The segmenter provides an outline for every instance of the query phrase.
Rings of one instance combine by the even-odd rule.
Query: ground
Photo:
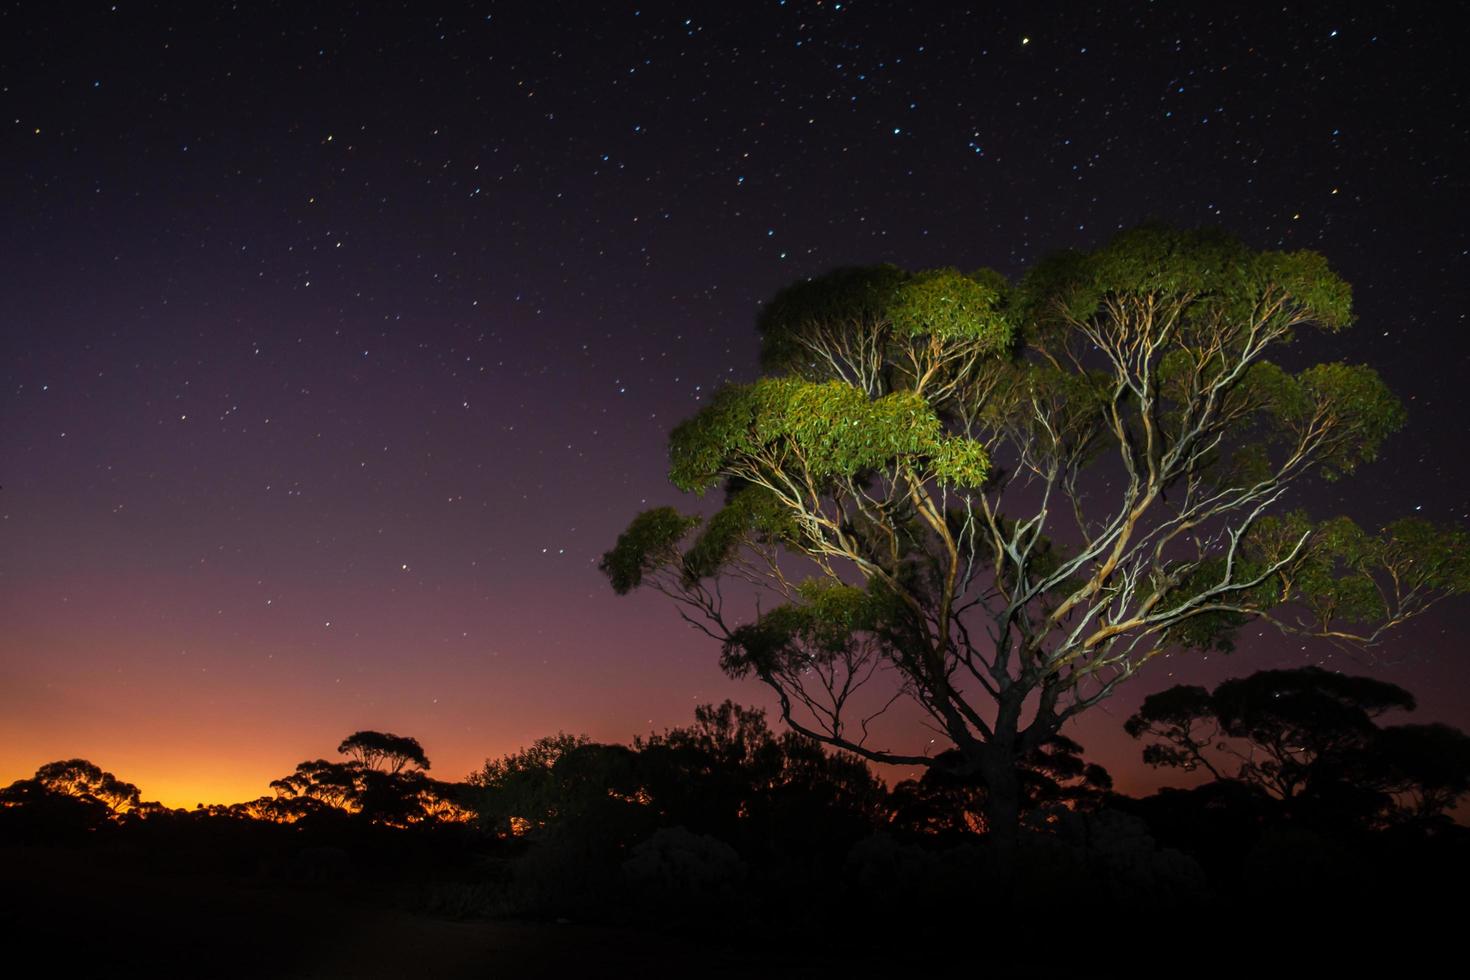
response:
[[[12,959],[31,949],[52,962],[48,977],[122,977],[152,975],[206,978],[263,977],[283,980],[424,978],[428,980],[587,977],[815,977],[856,974],[812,954],[787,963],[728,945],[713,946],[663,934],[575,923],[482,918],[465,921],[384,906],[377,898],[355,897],[332,885],[262,883],[215,874],[152,872],[131,867],[120,876],[118,862],[67,849],[0,847],[0,934]]]

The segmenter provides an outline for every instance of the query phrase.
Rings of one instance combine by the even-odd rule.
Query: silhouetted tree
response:
[[[725,896],[745,878],[746,860],[759,863],[766,880],[809,881],[817,868],[837,872],[851,845],[878,827],[886,793],[861,759],[829,753],[818,743],[790,731],[778,736],[767,727],[764,712],[727,703],[697,707],[695,724],[636,739],[633,747],[599,744],[564,734],[542,739],[516,753],[490,761],[469,779],[479,795],[475,806],[485,827],[503,836],[520,838],[525,849],[515,863],[516,904],[526,909],[563,911],[605,901],[629,883],[641,900],[658,905]]]
[[[91,794],[74,795],[50,789],[36,778],[15,781],[0,791],[0,838],[8,840],[60,840],[93,831],[115,820],[117,816],[107,804]]]
[[[1403,409],[1372,368],[1331,362],[1290,374],[1266,357],[1306,327],[1337,333],[1352,323],[1350,287],[1316,253],[1256,251],[1222,234],[1145,228],[1122,234],[1101,249],[1046,259],[1015,288],[992,271],[846,269],[787,287],[760,314],[764,378],[726,388],[670,434],[670,479],[688,493],[726,487],[725,507],[707,521],[664,507],[637,515],[600,564],[619,594],[647,585],[672,597],[688,620],[721,644],[725,672],[767,683],[792,729],[874,761],[984,775],[991,837],[1003,855],[1014,853],[1022,796],[1019,765],[1074,717],[1098,704],[1152,660],[1174,651],[1228,646],[1237,627],[1261,620],[1298,635],[1367,646],[1443,597],[1470,589],[1470,537],[1407,519],[1370,534],[1342,518],[1321,523],[1281,509],[1287,493],[1309,474],[1333,480],[1354,473],[1405,420]],[[892,703],[856,694],[876,678],[915,703],[950,740],[958,755],[916,754],[874,745],[863,705]],[[772,594],[758,618],[743,622],[725,607],[720,583],[733,577]]]
[[[263,796],[246,802],[224,805],[213,805],[200,807],[209,816],[287,824],[311,817],[318,817],[327,812],[336,812],[339,808],[310,796],[296,796],[284,793],[274,796]]]
[[[319,808],[298,801],[309,800],[333,810],[359,815],[364,820],[398,826],[433,821],[460,821],[469,819],[471,813],[457,802],[460,792],[455,785],[431,779],[425,772],[431,765],[416,739],[362,730],[344,739],[338,750],[353,757],[343,763],[322,759],[301,762],[292,774],[269,783],[281,802],[271,806],[256,800],[255,808],[268,818],[282,823],[321,814]]]
[[[524,848],[513,865],[512,901],[525,911],[583,912],[612,900],[621,885],[620,867],[632,847],[656,829],[656,819],[640,789],[635,755],[627,746],[592,743],[584,737],[559,734],[498,760],[491,760],[469,779],[482,826],[500,835],[519,837]]]
[[[742,707],[729,701],[696,707],[694,725],[634,740],[650,804],[662,814],[665,825],[683,825],[694,831],[744,845],[744,850],[773,848],[794,855],[813,852],[813,848],[842,851],[849,842],[871,831],[879,819],[886,794],[864,761],[847,754],[826,752],[821,744],[790,730],[778,736],[768,728],[764,710]]]
[[[550,832],[585,833],[601,822],[609,829],[626,824],[628,806],[642,807],[646,802],[634,752],[626,746],[591,742],[584,737],[561,734],[536,741],[530,748],[498,761],[491,761],[470,780],[481,791],[479,811],[487,825],[501,834],[545,836]]]
[[[300,762],[292,774],[271,782],[270,786],[282,798],[310,798],[333,808],[356,811],[359,807],[359,801],[365,787],[365,771],[359,762],[335,762],[323,759]]]
[[[587,737],[560,733],[536,740],[531,746],[498,759],[487,760],[482,768],[468,777],[468,782],[476,791],[476,809],[484,826],[495,833],[518,836],[536,828],[543,827],[566,808],[562,798],[564,788],[555,771],[556,764],[573,751],[593,744]]]
[[[955,775],[956,765],[930,767],[918,780],[904,780],[894,787],[889,797],[890,824],[896,828],[928,834],[965,834],[986,832],[987,788],[980,773],[966,777]],[[1100,805],[1112,788],[1112,777],[1102,766],[1084,761],[1081,744],[1058,734],[1022,762],[1020,773],[1023,798],[1022,815],[1039,812],[1049,807],[1061,806],[1073,809],[1093,809]]]
[[[396,774],[411,765],[424,770],[430,769],[430,765],[419,742],[414,738],[373,731],[359,731],[344,739],[338,748],[339,753],[350,756],[367,768],[377,769]]]
[[[16,839],[58,841],[83,833],[97,830],[107,824],[120,825],[126,818],[147,816],[162,809],[158,803],[143,803],[137,787],[120,779],[85,759],[69,759],[41,765],[32,778],[19,780],[0,790],[0,833]]]
[[[84,759],[72,759],[45,764],[38,769],[34,777],[35,781],[52,792],[75,797],[90,797],[104,804],[114,813],[125,812],[140,803],[140,792],[136,786],[120,780],[111,773]]]
[[[1447,819],[1447,812],[1470,792],[1470,736],[1446,724],[1390,726],[1380,731],[1373,742],[1384,787],[1397,801],[1397,817],[1414,824],[1431,824]]]
[[[1425,822],[1454,804],[1470,787],[1470,738],[1446,725],[1380,728],[1375,720],[1389,710],[1414,710],[1414,697],[1398,686],[1371,678],[1342,675],[1311,666],[1287,670],[1269,670],[1221,683],[1212,692],[1196,686],[1177,686],[1148,697],[1124,726],[1131,737],[1152,739],[1142,753],[1147,764],[1192,770],[1203,768],[1217,778],[1248,783],[1287,805],[1290,813],[1358,822],[1403,819]]]

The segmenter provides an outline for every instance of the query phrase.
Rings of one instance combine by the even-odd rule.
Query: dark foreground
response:
[[[28,949],[40,954],[50,977],[121,977],[146,976],[286,978],[431,978],[690,977],[820,977],[834,974],[857,975],[890,959],[850,949],[835,957],[830,949],[775,953],[759,944],[708,943],[655,931],[559,921],[475,917],[467,920],[395,906],[390,897],[360,882],[264,882],[214,874],[151,870],[131,855],[39,846],[0,847],[0,932],[12,960]]]
[[[1450,879],[1407,892],[1355,897],[1351,903],[1302,903],[1299,896],[1258,895],[1253,900],[1211,901],[1192,907],[1142,901],[1108,907],[1064,897],[1011,923],[981,912],[965,923],[964,913],[939,935],[927,930],[905,938],[882,908],[854,906],[831,927],[805,934],[753,931],[745,936],[716,921],[702,937],[687,919],[675,930],[654,922],[614,926],[431,909],[436,899],[401,881],[311,873],[286,877],[157,866],[146,851],[29,844],[0,846],[0,934],[12,962],[33,951],[49,964],[44,975],[54,977],[384,978],[733,977],[904,977],[919,971],[942,976],[1238,976],[1258,972],[1312,975],[1330,969],[1357,976],[1426,960],[1454,947],[1465,921],[1464,882]],[[839,904],[847,898],[837,889],[812,901]]]

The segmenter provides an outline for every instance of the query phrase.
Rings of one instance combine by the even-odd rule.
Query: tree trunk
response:
[[[985,813],[989,838],[996,857],[998,869],[1003,879],[1009,883],[1016,869],[1021,797],[1021,789],[1016,757],[1010,747],[991,744],[981,758],[981,769],[986,785]]]

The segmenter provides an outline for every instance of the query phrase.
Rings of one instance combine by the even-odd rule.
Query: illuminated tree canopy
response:
[[[637,516],[601,564],[617,592],[650,586],[674,598],[685,618],[721,643],[725,670],[767,683],[792,729],[874,761],[944,767],[985,777],[987,822],[1003,848],[1013,835],[1021,793],[1016,765],[1160,655],[1229,646],[1237,629],[1255,621],[1326,642],[1365,647],[1470,583],[1467,534],[1409,518],[1372,530],[1338,516],[1309,514],[1304,483],[1352,478],[1407,421],[1402,406],[1370,366],[1330,362],[1290,371],[1269,358],[1304,331],[1342,332],[1353,322],[1350,288],[1317,253],[1257,251],[1223,234],[1147,227],[1123,233],[1099,250],[1055,255],[1014,285],[995,272],[905,272],[890,266],[846,269],[783,289],[760,315],[763,378],[727,388],[671,432],[670,479],[683,491],[724,490],[725,507],[706,520],[663,507]],[[956,750],[941,757],[878,745],[869,724],[896,697],[915,701]],[[744,580],[762,595],[759,615],[741,620],[726,607],[724,581]]]

